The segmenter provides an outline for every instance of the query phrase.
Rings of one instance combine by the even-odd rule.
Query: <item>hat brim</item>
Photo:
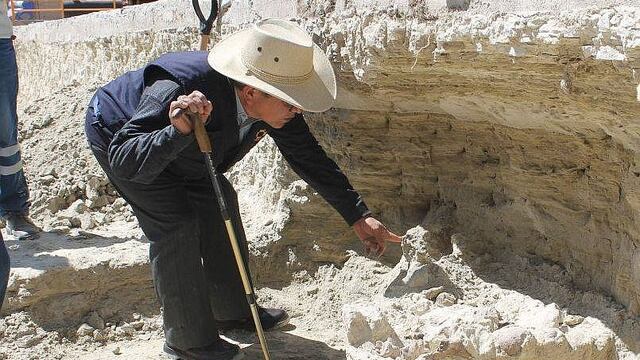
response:
[[[333,106],[335,102],[337,89],[335,75],[331,64],[321,48],[314,44],[313,69],[311,76],[305,81],[295,85],[271,83],[262,80],[254,75],[242,64],[241,57],[242,44],[250,39],[251,27],[234,34],[216,44],[208,56],[208,62],[213,69],[224,75],[237,81],[255,88],[280,99],[305,111],[314,112],[324,112]]]

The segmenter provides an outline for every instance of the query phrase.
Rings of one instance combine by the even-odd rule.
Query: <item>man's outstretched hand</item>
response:
[[[372,217],[365,217],[354,223],[353,228],[357,235],[363,243],[365,252],[365,255],[373,254],[379,257],[383,254],[386,248],[386,242],[397,243],[401,243],[402,239],[401,237],[391,232],[378,220]]]

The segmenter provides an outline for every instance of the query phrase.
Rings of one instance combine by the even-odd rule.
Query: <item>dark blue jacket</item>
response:
[[[125,180],[151,184],[162,175],[162,181],[192,179],[201,179],[208,176],[201,153],[193,135],[181,135],[170,123],[168,116],[169,103],[180,95],[199,90],[215,105],[206,128],[213,146],[214,162],[218,171],[225,172],[255,146],[265,131],[270,135],[293,170],[338,211],[349,225],[369,213],[366,205],[337,165],[326,154],[310,131],[302,115],[298,115],[279,130],[261,121],[255,123],[240,144],[234,89],[228,79],[214,70],[208,65],[205,52],[185,52],[164,55],[141,69],[126,73],[98,90],[89,106],[89,111],[93,111],[95,116],[87,117],[85,129],[89,142],[107,152],[112,173]],[[158,91],[162,86],[155,85],[165,83],[174,84],[175,91]]]

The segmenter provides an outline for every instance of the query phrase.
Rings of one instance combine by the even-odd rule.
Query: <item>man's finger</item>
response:
[[[209,101],[208,100],[205,104],[205,110],[207,117],[210,114],[213,109],[213,104]]]
[[[401,243],[403,238],[391,232],[388,232],[387,241],[394,243]]]

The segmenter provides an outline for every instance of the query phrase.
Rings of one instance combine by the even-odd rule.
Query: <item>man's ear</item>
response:
[[[260,96],[261,95],[260,91],[255,88],[248,85],[246,85],[240,89],[241,98],[243,102],[244,109],[249,116],[258,116],[254,112]]]
[[[252,99],[254,99],[258,94],[258,90],[253,87],[249,86],[250,85],[245,85],[241,90],[241,91],[247,100]]]

